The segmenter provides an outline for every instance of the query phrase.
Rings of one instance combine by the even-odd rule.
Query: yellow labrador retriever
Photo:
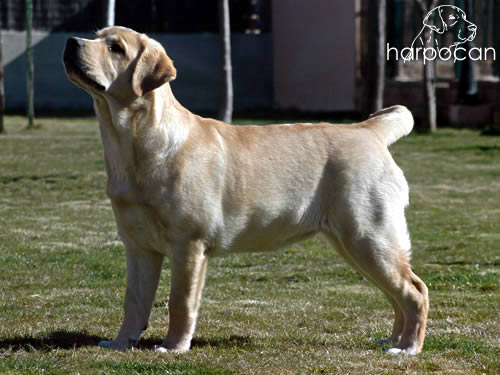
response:
[[[176,78],[176,69],[160,44],[144,35],[122,27],[110,27],[98,32],[94,40],[69,38],[64,53],[64,65],[69,78],[93,97],[102,136],[106,169],[108,177],[107,193],[111,200],[119,233],[127,251],[127,280],[124,321],[114,341],[102,341],[98,346],[121,350],[136,346],[143,329],[147,327],[164,257],[168,256],[171,266],[171,288],[169,302],[169,327],[165,340],[156,350],[185,351],[189,349],[195,326],[209,257],[237,252],[274,250],[322,232],[350,265],[384,291],[395,312],[395,323],[389,341],[395,344],[390,353],[417,354],[423,346],[428,305],[427,287],[410,268],[410,244],[404,212],[408,202],[408,186],[403,174],[390,155],[387,146],[410,132],[413,125],[412,115],[405,107],[396,106],[376,112],[370,119],[355,125],[308,124],[257,126],[235,126],[194,115],[179,104],[172,93],[169,82]]]

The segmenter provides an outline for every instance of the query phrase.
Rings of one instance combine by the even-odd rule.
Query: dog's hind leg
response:
[[[396,301],[389,293],[384,290],[382,290],[389,302],[393,308],[395,317],[394,316],[394,320],[392,332],[389,338],[385,339],[380,339],[375,342],[376,345],[395,344],[399,342],[404,329],[405,321],[404,313]]]
[[[405,324],[401,337],[397,346],[387,351],[392,354],[418,354],[422,349],[424,343],[426,323],[429,306],[428,290],[424,282],[416,275],[412,272],[409,261],[399,265],[403,284],[401,287],[394,289],[397,301],[403,309],[405,316]]]
[[[349,253],[349,259],[355,264],[357,269],[383,291],[393,306],[396,316],[392,334],[389,340],[394,341],[399,340],[396,347],[389,349],[389,353],[396,354],[402,353],[414,355],[419,353],[423,346],[428,307],[428,295],[426,285],[412,272],[407,254],[398,247],[388,248],[380,248],[370,240],[360,240],[343,250]]]
[[[404,329],[405,319],[404,313],[394,298],[385,290],[381,289],[391,305],[394,311],[394,322],[391,336],[386,339],[380,339],[376,341],[376,345],[396,344],[399,342]],[[329,233],[324,233],[333,246],[349,265],[363,276],[374,283],[376,283],[369,273],[366,272],[355,263],[354,259],[351,258],[350,253],[343,248],[342,244],[338,241],[336,237],[328,232]]]
[[[142,251],[127,247],[127,284],[124,307],[124,319],[119,332],[115,340],[111,341],[102,341],[98,344],[100,347],[118,350],[123,350],[137,346],[138,341],[143,330],[147,328],[152,305],[154,300],[159,280],[164,256],[158,253],[147,251]]]
[[[200,304],[202,291],[204,284],[208,260],[208,258],[205,254],[205,247],[202,241],[194,241],[183,249],[176,250],[170,260],[171,268],[171,286],[169,304],[169,326],[167,335],[161,346],[155,348],[159,351],[174,350],[174,351],[181,352],[189,350],[192,337],[194,333],[198,311]]]
[[[346,206],[336,211],[336,215],[329,220],[328,233],[337,239],[337,247],[340,253],[351,265],[383,291],[393,306],[396,316],[392,334],[389,340],[398,341],[397,347],[389,349],[389,353],[399,353],[416,354],[420,352],[423,346],[428,307],[428,293],[425,284],[413,273],[409,262],[410,246],[404,213],[405,201],[403,193],[398,196],[396,189],[390,200],[379,198],[384,196],[378,190],[375,194],[364,196],[359,194],[357,203]]]

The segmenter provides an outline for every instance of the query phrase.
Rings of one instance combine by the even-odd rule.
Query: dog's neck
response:
[[[175,154],[187,136],[189,130],[186,125],[190,123],[184,119],[191,114],[179,104],[173,95],[169,84],[167,83],[144,96],[136,99],[125,105],[111,98],[94,97],[94,104],[100,126],[106,169],[108,177],[108,194],[111,198],[124,199],[137,199],[128,195],[137,193],[145,183],[156,176],[165,176],[164,172],[158,174],[158,168],[167,168],[168,159]]]

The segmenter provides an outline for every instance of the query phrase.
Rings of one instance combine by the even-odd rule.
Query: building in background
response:
[[[273,60],[274,108],[294,108],[311,111],[355,111],[355,10],[354,3],[349,1],[315,0],[274,0],[272,6]]]
[[[368,0],[230,0],[235,111],[266,108],[332,112],[359,112],[369,64],[366,53],[367,40]],[[162,43],[178,69],[178,77],[173,83],[174,93],[185,106],[194,111],[217,111],[219,49],[216,0],[116,0],[116,23],[151,35]],[[91,100],[66,79],[61,61],[62,52],[67,38],[73,35],[89,37],[105,23],[105,0],[33,0],[33,15],[35,55],[35,104],[38,110],[79,109],[93,110]],[[0,0],[0,23],[4,33],[4,52],[6,105],[9,110],[25,107],[24,40],[24,2],[17,0]],[[423,111],[422,64],[416,61],[407,62],[388,60],[385,104],[406,104],[418,115]],[[387,0],[387,40],[390,45],[402,48],[409,45],[423,23],[415,0]],[[500,55],[500,3],[495,0],[476,0],[471,18],[478,28],[475,44],[495,47]],[[449,108],[456,100],[460,65],[449,62],[437,62],[438,98],[439,123],[448,121]],[[476,65],[480,100],[491,107],[491,119],[500,115],[493,104],[500,103],[499,56],[497,61],[482,61]],[[464,0],[440,0],[439,4],[453,4],[460,7]]]
[[[474,62],[474,67],[478,81],[479,103],[481,108],[471,108],[473,119],[464,119],[467,124],[476,119],[479,123],[500,122],[500,79],[500,2],[496,0],[474,0],[473,5],[473,12],[466,17],[477,26],[477,33],[473,43],[480,48],[492,47],[496,49],[497,58]],[[423,61],[409,61],[397,60],[392,56],[387,62],[384,105],[403,104],[409,107],[417,119],[422,118],[425,109],[423,83]],[[387,43],[399,50],[411,46],[413,40],[422,28],[423,17],[416,0],[387,0]],[[452,60],[442,61],[438,59],[436,63],[436,84],[438,124],[449,124],[455,121],[453,107],[457,102],[460,71],[463,64]],[[361,93],[371,61],[367,58],[368,22],[368,0],[356,0],[356,83],[356,93]],[[455,36],[452,32],[437,35],[437,41],[440,46],[448,45]],[[465,0],[438,0],[437,5],[451,5],[464,9]],[[361,102],[358,96],[357,109]]]

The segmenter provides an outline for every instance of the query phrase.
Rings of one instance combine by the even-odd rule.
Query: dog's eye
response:
[[[125,54],[125,52],[121,45],[117,43],[113,43],[109,48],[111,52],[122,54]]]

